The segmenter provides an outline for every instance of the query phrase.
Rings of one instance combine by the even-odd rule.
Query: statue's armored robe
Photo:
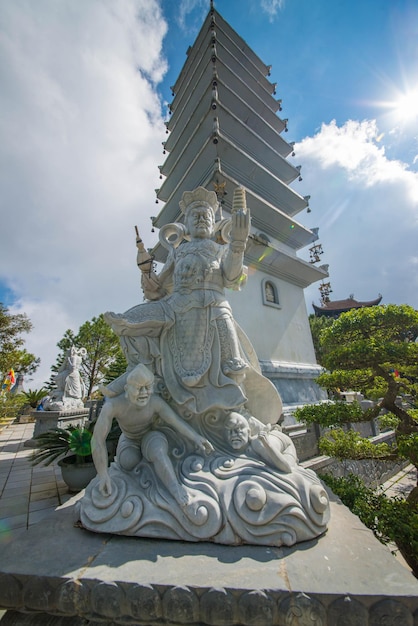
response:
[[[212,241],[198,242],[189,242],[179,246],[172,261],[173,293],[157,301],[141,304],[120,315],[107,313],[105,318],[119,336],[130,367],[142,362],[151,368],[156,375],[161,377],[172,399],[184,414],[201,414],[218,408],[226,410],[238,409],[244,406],[262,422],[277,422],[281,413],[281,400],[272,383],[261,374],[257,358],[249,340],[233,319],[231,308],[224,295],[224,286],[238,288],[243,279],[241,275],[234,281],[226,281],[222,271],[222,256],[225,248]],[[225,375],[225,362],[243,362],[242,374]]]

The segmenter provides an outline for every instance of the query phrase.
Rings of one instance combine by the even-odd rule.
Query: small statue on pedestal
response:
[[[51,411],[63,411],[84,408],[83,398],[85,395],[85,386],[79,371],[82,363],[82,359],[87,353],[85,348],[77,348],[73,345],[67,352],[63,362],[54,378],[55,387],[48,398],[44,401],[44,409]]]

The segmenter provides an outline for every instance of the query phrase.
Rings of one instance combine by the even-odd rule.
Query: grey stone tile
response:
[[[11,476],[7,482],[7,490],[12,489],[22,489],[26,487],[30,488],[30,480],[28,480],[28,478],[16,480],[13,474]]]
[[[28,494],[30,491],[31,482],[29,477],[28,476],[26,480],[20,480],[13,483],[12,484],[9,480],[5,486],[5,490],[9,493],[11,489],[13,492],[13,489],[16,494],[24,494],[22,493]]]
[[[2,528],[5,528],[7,533],[7,529],[12,529],[25,527],[26,529],[27,523],[27,514],[22,514],[13,516],[6,517],[1,520]]]
[[[31,503],[37,501],[44,500],[53,497],[57,495],[57,490],[58,489],[54,488],[52,489],[48,489],[48,490],[31,493],[30,501]]]
[[[32,482],[31,494],[54,490],[57,494],[57,489],[56,482],[54,481],[49,480],[38,484],[33,484]]]
[[[2,498],[0,501],[0,519],[2,518],[27,512],[29,505],[29,495],[17,495],[12,498]]]
[[[30,526],[37,523],[43,519],[44,519],[50,515],[51,515],[54,510],[55,509],[48,508],[46,509],[41,509],[38,511],[33,511],[29,513],[28,520],[28,525]]]
[[[13,468],[12,467],[13,477],[16,480],[29,480],[31,475],[29,474],[31,473],[26,470],[20,470],[22,469],[17,470]]]
[[[33,485],[44,484],[48,482],[56,482],[56,478],[54,473],[49,473],[47,474],[33,474],[32,477],[32,481],[31,481]]]
[[[29,511],[30,513],[35,511],[47,509],[51,510],[56,508],[60,504],[58,496],[56,497],[46,498],[41,500],[35,501],[31,501],[29,504]]]

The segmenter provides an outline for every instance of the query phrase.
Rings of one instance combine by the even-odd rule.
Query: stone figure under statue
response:
[[[93,531],[135,536],[213,542],[227,544],[290,545],[317,537],[325,532],[329,518],[329,501],[324,487],[314,472],[299,466],[294,445],[278,424],[282,410],[281,399],[274,385],[262,375],[256,354],[248,338],[233,318],[231,308],[225,296],[225,288],[240,290],[246,281],[244,253],[250,230],[250,215],[242,188],[235,189],[231,218],[215,221],[219,203],[215,192],[200,188],[184,192],[180,204],[185,223],[166,224],[160,231],[160,242],[168,251],[167,261],[159,274],[154,271],[153,260],[137,235],[137,263],[141,271],[142,286],[146,301],[121,314],[107,313],[104,317],[117,334],[128,363],[126,372],[102,390],[106,398],[95,427],[92,443],[92,452],[98,475],[90,484],[78,504],[78,513],[82,526]],[[117,420],[122,432],[114,459],[108,468],[106,441],[113,419]]]

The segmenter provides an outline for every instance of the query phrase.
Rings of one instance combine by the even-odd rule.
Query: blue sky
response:
[[[0,199],[2,222],[0,233],[0,299],[15,312],[26,312],[35,325],[26,347],[42,359],[42,365],[30,387],[47,380],[57,354],[56,344],[68,327],[76,331],[83,322],[107,310],[123,311],[142,299],[135,263],[134,227],[136,223],[150,246],[156,241],[149,218],[157,213],[154,189],[160,185],[157,166],[163,162],[164,123],[172,86],[209,8],[209,0],[87,0],[2,0],[0,7]],[[318,227],[324,252],[321,262],[328,264],[334,300],[352,295],[363,301],[383,294],[383,303],[407,303],[418,308],[418,2],[409,0],[217,0],[214,6],[272,70],[271,81],[277,83],[277,96],[283,100],[282,116],[289,119],[286,140],[296,142],[295,165],[301,164],[303,181],[292,184],[301,195],[311,194],[311,212],[296,216],[307,227]],[[308,313],[312,302],[320,302],[317,283],[306,290]],[[299,254],[308,261],[307,249]]]

